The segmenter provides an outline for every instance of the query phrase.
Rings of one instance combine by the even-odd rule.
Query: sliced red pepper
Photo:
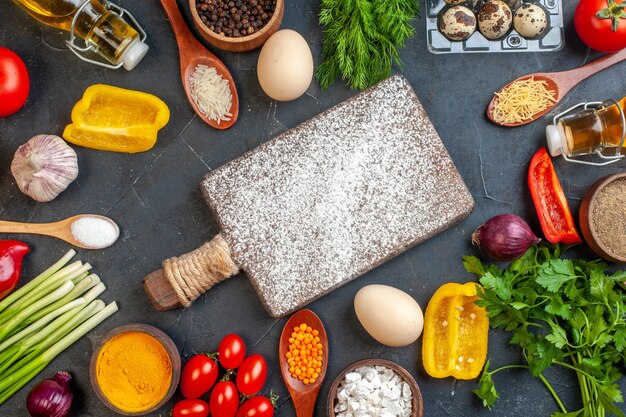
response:
[[[528,173],[528,183],[531,195],[544,235],[549,242],[571,244],[583,242],[577,230],[568,203],[548,152],[544,146],[537,151],[531,160]]]
[[[14,240],[0,240],[0,300],[7,296],[17,285],[21,274],[22,260],[25,255],[31,250],[25,243]]]

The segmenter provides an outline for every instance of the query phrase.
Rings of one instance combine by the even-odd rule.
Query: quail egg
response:
[[[457,5],[462,3],[466,1],[467,0],[444,0],[445,2],[446,3],[452,5]]]
[[[503,0],[490,0],[480,10],[478,14],[478,24],[479,30],[487,39],[494,40],[503,37],[510,29],[512,25],[512,13],[510,8]]]
[[[526,38],[534,38],[542,35],[548,26],[549,25],[547,13],[542,7],[536,4],[524,4],[515,11],[513,22],[515,30],[522,36]]]
[[[473,12],[467,7],[457,5],[449,8],[440,15],[438,25],[439,31],[447,38],[452,41],[463,41],[469,38],[474,32],[476,28],[476,18]]]

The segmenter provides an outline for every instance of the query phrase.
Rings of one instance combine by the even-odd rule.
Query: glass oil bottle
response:
[[[13,0],[34,18],[47,25],[70,32],[70,39],[67,43],[71,50],[85,61],[110,68],[118,68],[122,66],[128,70],[134,68],[145,55],[149,47],[145,43],[145,33],[134,18],[128,11],[105,0]],[[84,40],[84,47],[76,43],[76,37]],[[99,55],[98,61],[89,57],[94,54]],[[128,16],[129,22],[124,20],[124,16]]]
[[[581,103],[555,116],[552,125],[547,126],[546,132],[548,147],[552,156],[562,155],[567,161],[593,165],[605,165],[622,159],[626,153],[626,148],[623,147],[626,130],[626,120],[624,114],[624,106],[626,106],[626,97],[619,102],[612,100],[600,102]],[[605,162],[598,163],[576,158],[581,156],[596,154]]]

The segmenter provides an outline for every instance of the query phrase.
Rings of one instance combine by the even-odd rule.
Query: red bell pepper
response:
[[[20,277],[23,257],[31,250],[25,243],[14,240],[0,240],[0,300],[7,296],[17,285]]]
[[[574,221],[561,185],[556,173],[551,159],[545,147],[541,147],[531,159],[528,174],[528,183],[531,195],[544,235],[549,242],[571,244],[583,242],[576,228]]]

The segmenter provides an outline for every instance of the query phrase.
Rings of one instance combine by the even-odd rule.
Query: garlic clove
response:
[[[74,150],[60,137],[53,135],[37,135],[18,148],[11,165],[11,171],[21,191],[35,200],[41,202],[47,202],[52,200],[68,187],[71,182],[75,180],[78,174],[77,156]]]

